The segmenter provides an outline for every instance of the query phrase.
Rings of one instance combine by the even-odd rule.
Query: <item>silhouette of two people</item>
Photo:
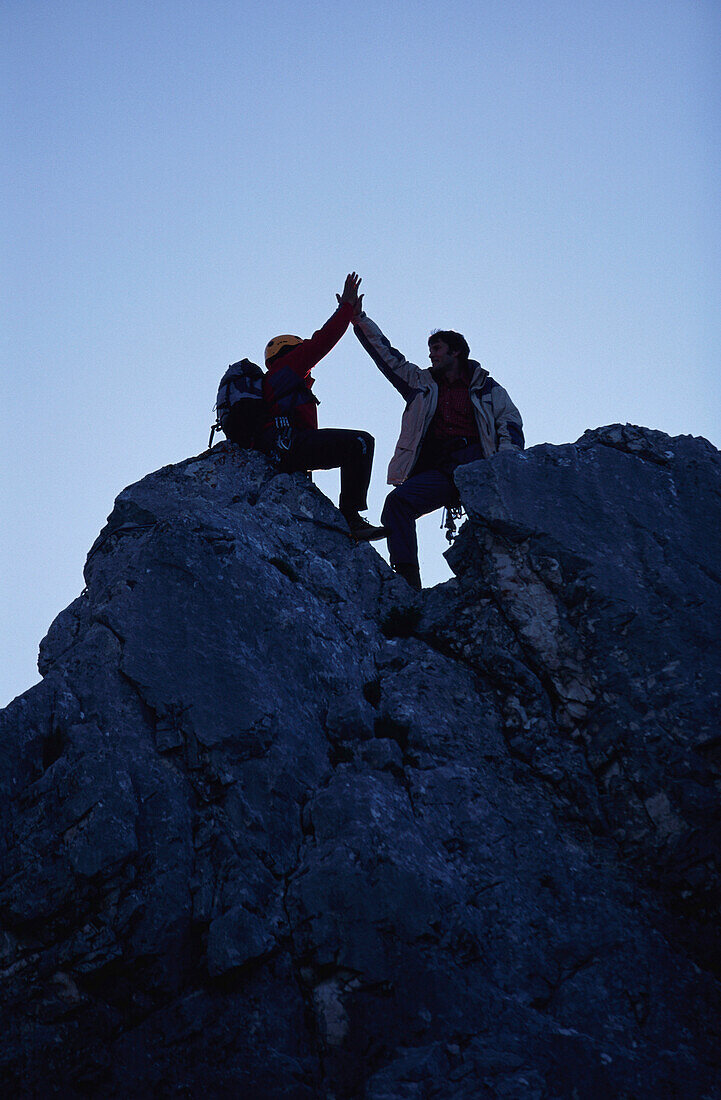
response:
[[[288,334],[275,337],[266,346],[263,391],[267,413],[260,435],[260,447],[278,458],[282,470],[295,471],[339,468],[341,484],[339,506],[355,539],[371,541],[386,536],[391,566],[414,588],[421,589],[416,527],[418,517],[459,502],[453,475],[458,466],[509,450],[522,451],[524,444],[522,417],[504,388],[472,357],[465,337],[454,330],[435,330],[428,339],[430,366],[424,368],[405,359],[364,311],[359,277],[354,271],[347,276],[342,292],[336,295],[338,307],[324,325],[308,339]],[[399,438],[388,468],[388,483],[394,487],[385,500],[380,526],[371,525],[359,514],[366,509],[375,442],[367,431],[319,427],[312,370],[337,343],[351,324],[362,346],[405,401]]]

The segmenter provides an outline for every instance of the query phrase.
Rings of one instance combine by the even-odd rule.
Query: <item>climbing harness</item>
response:
[[[446,506],[443,511],[441,523],[441,529],[445,528],[446,538],[449,544],[453,543],[458,534],[456,527],[462,520],[466,514],[461,503]]]
[[[289,418],[285,416],[279,416],[274,419],[275,435],[274,441],[270,453],[270,457],[276,461],[281,462],[283,458],[290,450],[292,443],[293,433]]]

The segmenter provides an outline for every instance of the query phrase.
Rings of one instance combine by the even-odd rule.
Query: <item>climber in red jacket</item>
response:
[[[318,428],[317,415],[318,400],[312,392],[314,381],[311,371],[343,336],[358,306],[360,278],[353,272],[347,276],[342,293],[337,296],[338,308],[325,324],[307,340],[291,335],[281,335],[270,340],[265,350],[266,375],[263,384],[263,397],[271,413],[263,429],[261,442],[264,449],[278,458],[282,470],[288,472],[340,468],[340,491],[339,508],[349,526],[352,536],[358,540],[371,541],[385,536],[384,528],[371,525],[360,514],[367,506],[367,491],[370,480],[374,450],[374,439],[368,432],[345,429]]]

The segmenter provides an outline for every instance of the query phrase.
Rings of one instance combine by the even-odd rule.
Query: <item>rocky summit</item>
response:
[[[276,473],[263,456],[226,444],[150,475],[122,493],[86,560],[86,590],[54,621],[40,647],[41,681],[0,715],[0,1071],[6,1095],[16,1097],[230,1097],[252,1100],[587,1100],[710,1100],[721,1095],[721,941],[719,934],[721,611],[721,455],[706,440],[617,424],[587,432],[577,443],[502,454],[456,472],[467,520],[449,553],[454,579],[416,595],[368,544],[354,545],[339,512],[306,477]]]

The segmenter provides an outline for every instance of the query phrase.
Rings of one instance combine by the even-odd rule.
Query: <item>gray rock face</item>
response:
[[[456,578],[417,597],[368,545],[354,546],[336,508],[302,475],[276,475],[262,456],[219,444],[213,451],[151,475],[122,493],[86,564],[87,590],[54,621],[39,651],[43,681],[0,714],[1,843],[0,892],[0,1068],[14,1096],[193,1096],[394,1100],[719,1097],[719,924],[721,577],[715,536],[721,525],[721,455],[705,441],[615,425],[587,433],[574,446],[542,446],[462,468],[456,477],[469,518],[449,555]]]

